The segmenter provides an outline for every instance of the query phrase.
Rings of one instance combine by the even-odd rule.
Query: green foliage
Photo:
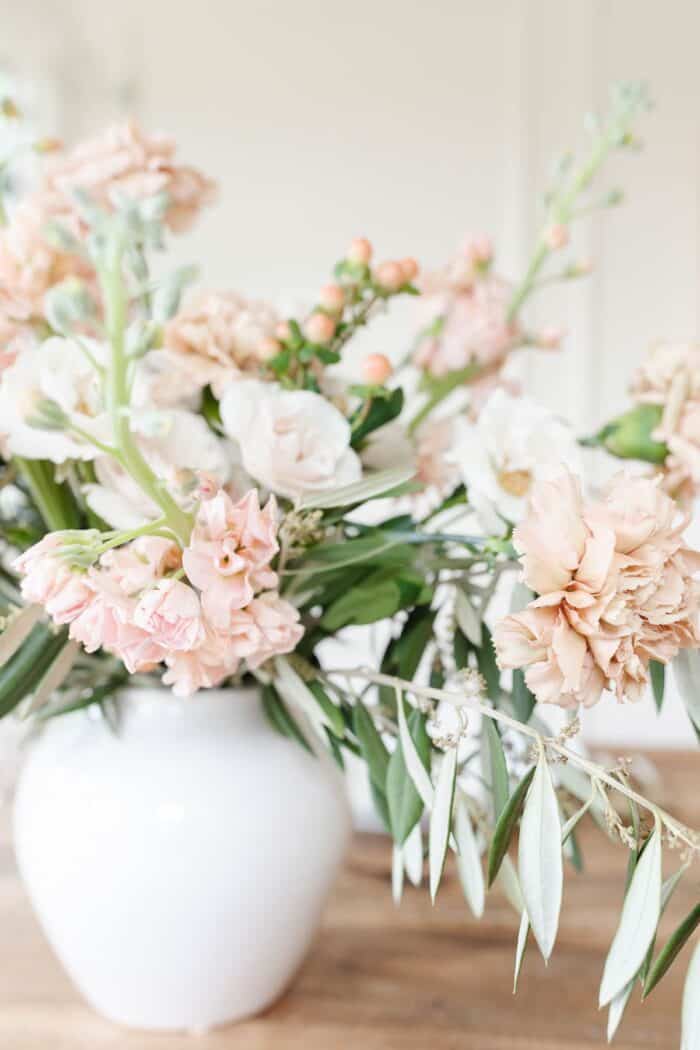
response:
[[[535,772],[534,765],[517,786],[503,807],[498,818],[489,849],[488,858],[488,883],[489,887],[493,884],[507,850],[524,804],[526,794]]]
[[[424,804],[408,772],[401,742],[398,740],[390,759],[387,772],[386,793],[392,833],[394,840],[398,845],[402,845],[419,820],[423,811]],[[408,727],[418,755],[428,774],[430,770],[431,745],[425,726],[425,716],[414,708],[407,717]]]
[[[397,389],[369,397],[363,404],[359,406],[350,418],[350,422],[352,433],[351,444],[353,448],[361,448],[367,437],[373,432],[398,417],[403,409],[404,397],[402,388]]]

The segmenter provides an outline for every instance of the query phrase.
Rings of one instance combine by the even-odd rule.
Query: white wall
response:
[[[548,158],[578,140],[584,110],[603,103],[611,79],[648,78],[658,105],[644,124],[645,153],[616,160],[611,178],[627,187],[628,203],[615,213],[583,225],[575,240],[576,251],[597,261],[590,281],[543,298],[532,319],[565,325],[571,333],[563,355],[532,360],[528,368],[532,391],[588,429],[624,404],[626,380],[648,343],[656,337],[693,338],[698,332],[698,254],[700,248],[698,118],[700,8],[691,0],[669,0],[663,5],[628,0],[437,0],[430,4],[397,0],[309,0],[241,2],[237,0],[123,0],[118,4],[97,0],[0,0],[0,62],[35,85],[37,110],[51,129],[70,139],[128,110],[150,127],[169,130],[181,141],[183,153],[221,180],[221,205],[178,250],[181,258],[201,260],[208,282],[279,299],[310,295],[353,234],[367,234],[386,255],[413,253],[427,265],[439,263],[465,232],[490,232],[497,244],[501,268],[517,277],[537,225],[537,197],[546,183]],[[590,734],[642,737],[655,742],[686,739],[679,710],[658,724],[649,713],[615,712],[608,706],[591,718]],[[400,315],[375,330],[379,350],[408,339],[409,318]]]

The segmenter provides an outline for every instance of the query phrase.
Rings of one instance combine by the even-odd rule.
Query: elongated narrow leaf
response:
[[[509,902],[519,916],[525,908],[525,903],[517,873],[514,865],[510,857],[506,855],[503,860],[498,877],[499,882]]]
[[[276,657],[275,662],[275,684],[278,691],[285,701],[302,712],[308,719],[316,733],[325,744],[326,738],[324,727],[334,731],[331,723],[325,711],[307,685],[285,657]]]
[[[599,1006],[607,1005],[636,975],[643,962],[659,921],[661,902],[661,842],[659,830],[655,828],[636,866],[623,906],[621,918],[606,961],[599,996]]]
[[[700,1050],[700,942],[695,949],[688,970],[684,988],[682,1014],[682,1035],[681,1050]]]
[[[43,608],[39,605],[31,605],[16,610],[12,613],[0,635],[0,668],[10,659],[23,643],[43,614]]]
[[[517,986],[527,945],[528,937],[530,926],[527,910],[523,910],[518,933],[515,958],[513,986],[513,994],[517,993]]]
[[[357,482],[315,495],[311,495],[301,501],[300,509],[330,509],[363,502],[384,495],[415,476],[415,464],[404,464],[398,467],[379,471]]]
[[[519,870],[521,887],[533,933],[545,960],[549,959],[557,935],[563,888],[563,868],[559,809],[547,761],[543,753],[539,758],[526,800],[521,823],[519,846]]]
[[[392,856],[392,894],[394,902],[397,906],[401,901],[403,892],[404,874],[404,866],[403,861],[402,848],[395,843],[393,847]]]
[[[482,643],[482,624],[481,619],[467,595],[461,588],[457,588],[456,593],[455,614],[460,629],[465,636],[474,646],[479,647]]]
[[[509,795],[509,780],[507,766],[499,732],[494,723],[487,715],[482,720],[483,730],[488,750],[489,781],[493,798],[495,819],[498,820],[507,803]]]
[[[623,1016],[634,986],[634,978],[612,999],[609,1007],[607,1029],[607,1039],[608,1043],[612,1042]]]
[[[308,752],[313,753],[313,750],[306,739],[302,731],[272,685],[267,684],[262,688],[262,702],[263,710],[271,725],[281,734],[297,741]]]
[[[80,647],[76,641],[67,641],[39,683],[31,698],[29,705],[21,711],[24,718],[34,713],[46,705],[67,677],[80,652]]]
[[[660,713],[663,705],[665,685],[665,665],[655,660],[651,660],[649,666],[653,695],[657,709]]]
[[[417,771],[419,766],[429,781],[426,766],[430,759],[430,741],[425,730],[424,718],[418,710],[412,710],[409,723],[404,721],[396,747],[390,758],[387,774],[386,794],[393,838],[397,844],[402,845],[419,820],[424,808],[424,802],[416,786],[416,779],[423,785],[423,779]],[[432,783],[430,800],[432,806]]]
[[[698,903],[679,925],[669,938],[651,968],[644,984],[643,998],[646,998],[666,973],[697,927],[700,922],[700,905]]]
[[[425,806],[430,809],[433,804],[433,786],[424,761],[425,749],[423,749],[423,757],[419,753],[407,722],[403,697],[400,691],[397,691],[397,699],[399,730],[399,738],[408,772],[415,787]],[[423,718],[416,720],[416,725],[423,725]]]
[[[524,673],[520,668],[513,671],[511,698],[514,712],[519,721],[527,724],[529,721],[535,706],[536,700],[534,695],[530,690],[525,681]]]
[[[457,747],[452,747],[443,757],[439,771],[430,822],[429,845],[429,879],[431,899],[434,903],[443,872],[451,826],[457,762]]]
[[[476,918],[483,917],[485,890],[483,872],[478,846],[471,819],[464,798],[460,798],[455,808],[455,834],[458,848],[457,865],[461,885],[469,907]]]
[[[308,689],[315,698],[325,717],[329,728],[332,734],[339,739],[343,738],[345,734],[345,724],[342,712],[338,706],[331,700],[323,686],[316,679],[308,683]]]
[[[535,767],[532,767],[518,785],[508,800],[498,819],[490,845],[488,857],[488,885],[491,886],[500,868],[503,858],[507,851],[524,803],[525,797],[535,772]]]
[[[417,823],[407,838],[403,848],[403,863],[406,874],[411,882],[415,887],[419,886],[422,880],[423,868],[423,847],[420,823]]]
[[[375,788],[384,795],[386,791],[386,780],[389,761],[389,753],[376,727],[371,714],[360,700],[357,700],[353,711],[353,728],[359,744],[362,755],[367,765],[370,778]]]
[[[700,651],[696,650],[685,649],[680,651],[673,662],[674,675],[689,717],[698,734],[700,734]]]
[[[687,867],[687,862],[682,865],[680,869],[666,879],[662,885],[661,896],[660,918],[664,914],[667,906],[671,898]],[[651,942],[644,961],[638,975],[643,987],[646,983],[647,979],[652,963],[654,954],[656,939],[656,933]]]
[[[595,797],[592,795],[565,823],[562,830],[562,845],[565,844],[581,820],[592,806]]]

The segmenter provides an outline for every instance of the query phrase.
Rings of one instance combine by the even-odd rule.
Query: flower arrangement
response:
[[[576,711],[612,691],[620,701],[638,699],[651,683],[661,704],[664,666],[675,660],[692,721],[700,734],[697,554],[686,546],[687,502],[699,481],[698,358],[694,347],[657,347],[632,382],[633,409],[581,442],[565,422],[519,394],[507,372],[508,361],[525,346],[556,350],[563,336],[554,328],[530,334],[523,309],[542,284],[585,276],[588,267],[566,260],[569,229],[584,204],[618,204],[619,190],[591,200],[591,187],[609,153],[634,145],[633,123],[647,103],[642,87],[616,88],[606,120],[589,119],[587,154],[562,159],[546,201],[544,222],[523,280],[513,284],[496,274],[490,241],[472,239],[435,275],[423,277],[412,257],[376,262],[370,241],[354,239],[306,315],[293,319],[231,291],[186,293],[196,274],[189,267],[155,280],[150,264],[169,234],[186,230],[215,196],[212,181],[178,161],[173,143],[126,124],[70,151],[51,145],[39,183],[20,202],[7,201],[0,241],[0,449],[2,453],[0,711],[43,720],[97,704],[109,715],[113,695],[133,675],[169,686],[181,698],[225,682],[255,681],[271,724],[309,750],[329,749],[341,765],[346,751],[364,758],[378,815],[393,839],[393,890],[399,898],[405,876],[420,883],[426,855],[431,896],[436,898],[447,853],[454,850],[468,903],[481,916],[486,888],[498,878],[521,918],[516,955],[516,982],[530,931],[546,959],[556,940],[566,857],[577,860],[576,826],[587,814],[629,851],[628,885],[619,927],[605,965],[599,1002],[609,1008],[611,1038],[638,977],[648,995],[698,925],[698,907],[656,955],[655,927],[677,883],[700,849],[700,837],[634,790],[625,768],[605,769],[575,750]],[[419,309],[415,345],[398,366],[380,352],[365,357],[360,376],[347,378],[344,345],[396,300],[415,298]],[[379,667],[329,668],[323,644],[347,628],[382,623],[386,639]],[[587,444],[648,465],[597,490],[583,467]],[[554,734],[540,715],[544,703],[568,709],[569,721]],[[679,854],[679,870],[662,886],[662,846]],[[495,615],[492,599],[513,590],[510,615]],[[700,995],[696,953],[685,996]],[[508,850],[519,826],[518,866]]]

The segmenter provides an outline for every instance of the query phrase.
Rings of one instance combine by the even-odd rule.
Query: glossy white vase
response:
[[[115,734],[95,712],[81,711],[51,720],[31,744],[19,779],[14,812],[15,845],[20,872],[46,936],[79,990],[96,1010],[112,1020],[137,1028],[199,1031],[257,1013],[275,1000],[284,990],[302,962],[317,929],[322,909],[349,840],[350,819],[342,779],[330,759],[314,757],[267,725],[255,690],[208,691],[182,701],[161,690],[133,689],[119,696],[119,728]]]

